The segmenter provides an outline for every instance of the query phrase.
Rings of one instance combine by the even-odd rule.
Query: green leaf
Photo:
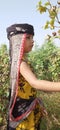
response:
[[[42,1],[40,0],[38,3],[38,5],[41,5],[42,3]]]
[[[4,118],[0,117],[0,123],[2,123],[3,119]]]
[[[41,12],[39,13],[43,13],[46,12],[46,7],[45,7],[41,5],[37,7],[39,8],[37,9]]]
[[[45,5],[45,6],[49,6],[50,4],[50,2],[46,2]]]
[[[49,26],[49,22],[48,20],[44,26],[44,29],[47,29]]]
[[[56,11],[54,11],[50,9],[49,8],[49,12],[50,18],[55,19],[56,15],[57,15]]]

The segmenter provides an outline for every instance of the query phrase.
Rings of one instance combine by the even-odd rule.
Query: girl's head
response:
[[[24,23],[25,24],[14,24],[8,27],[7,30],[7,36],[9,40],[9,43],[10,47],[9,48],[10,52],[9,50],[10,54],[10,63],[12,63],[12,61],[19,61],[17,60],[21,61],[22,58],[25,53],[30,52],[33,46],[33,41],[34,43],[33,39],[34,33],[34,29],[32,25]]]
[[[31,51],[31,50],[33,46],[33,41],[34,43],[33,39],[34,33],[34,29],[32,25],[24,23],[25,24],[14,24],[7,28],[7,36],[10,42],[10,44],[15,44],[15,41],[17,45],[20,44],[22,44],[23,39],[25,38],[24,43],[24,52],[26,53],[30,51]],[[11,45],[14,46],[16,45]]]

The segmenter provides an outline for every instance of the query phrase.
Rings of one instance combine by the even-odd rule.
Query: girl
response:
[[[10,100],[9,104],[8,121],[9,121],[7,129],[10,130],[40,130],[40,125],[41,117],[45,114],[47,114],[42,101],[41,99],[36,97],[37,89],[39,89],[41,91],[49,91],[53,92],[53,91],[57,92],[60,91],[60,82],[53,82],[42,80],[37,79],[36,75],[33,72],[33,70],[30,63],[28,61],[26,57],[26,53],[29,53],[31,51],[34,44],[33,35],[34,37],[34,29],[32,25],[28,24],[15,24],[7,28],[7,36],[9,40],[10,46],[10,61],[11,65],[10,78]]]

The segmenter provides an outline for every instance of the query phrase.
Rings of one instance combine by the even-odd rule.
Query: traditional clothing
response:
[[[9,109],[8,116],[9,114],[8,118],[9,118],[8,130],[39,130],[40,128],[40,121],[44,111],[44,106],[41,99],[36,97],[36,89],[33,88],[24,78],[20,73],[20,65],[22,60],[24,60],[25,63],[26,61],[28,65],[28,63],[24,57],[23,59],[24,50],[26,35],[29,34],[34,35],[34,30],[32,25],[26,24],[15,24],[7,28],[7,35],[10,42],[10,53],[11,65],[10,82],[10,91],[11,89],[10,98]]]

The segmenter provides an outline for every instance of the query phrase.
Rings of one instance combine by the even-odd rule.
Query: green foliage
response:
[[[39,48],[36,52],[36,50],[31,53],[29,57],[29,61],[30,59],[33,67],[34,65],[34,70],[36,74],[39,79],[44,79],[52,81],[60,81],[60,48],[56,47],[53,42],[54,41],[48,40],[50,41],[45,41],[45,43],[41,46],[43,47]],[[41,130],[53,130],[54,127],[55,130],[60,129],[60,113],[59,115],[60,111],[60,94],[58,93],[52,93],[42,92],[38,91],[38,95],[36,96],[40,96],[42,99],[45,105],[46,109],[48,113],[48,116],[43,118],[41,124]]]
[[[48,43],[48,41],[45,41],[45,44],[39,49],[37,50],[39,51],[33,51],[30,56],[30,60],[32,61],[32,65],[34,66],[34,69],[37,75],[40,79],[45,79],[53,81],[54,79],[54,81],[59,80],[59,76],[60,70],[59,68],[60,64],[60,57],[59,59],[60,55],[60,54],[59,50],[60,52],[59,47],[58,49],[50,39]]]
[[[41,15],[42,13],[45,12],[46,12],[46,7],[41,6],[37,9],[40,10]]]
[[[8,100],[7,101],[8,97],[8,93],[9,81],[9,56],[7,48],[8,47],[4,44],[5,45],[1,45],[0,48],[0,125],[4,124],[5,123],[5,119],[7,110],[7,106]]]
[[[41,14],[45,12],[46,12],[47,9],[45,5],[43,7],[42,5],[42,1],[39,1],[38,4],[37,8],[40,12]]]
[[[58,15],[59,14],[58,11],[60,7],[58,6],[60,5],[55,6],[51,4],[51,2],[47,0],[48,1],[43,4],[42,1],[39,1],[37,7],[37,8],[40,13],[48,12],[50,19],[50,20],[54,21],[52,25],[49,21],[49,23],[53,28],[55,21],[56,23],[56,19],[58,24],[59,23],[60,25]]]
[[[50,0],[47,0],[47,2],[43,3],[42,0],[41,0],[38,2],[37,9],[40,13],[41,14],[45,13],[49,15],[48,16],[49,20],[46,20],[44,27],[43,25],[44,29],[46,29],[50,28],[51,29],[58,28],[58,32],[59,31],[60,25],[60,19],[59,15],[60,11],[60,2],[58,1],[56,1],[55,5],[52,4]],[[58,36],[54,38],[60,38],[60,34],[56,31],[55,35],[51,34],[54,36]]]

